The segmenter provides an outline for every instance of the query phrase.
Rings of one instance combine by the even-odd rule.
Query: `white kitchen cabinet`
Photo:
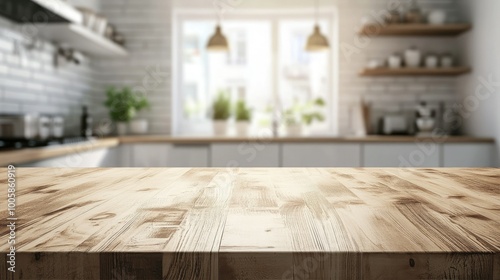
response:
[[[121,167],[121,147],[116,147],[112,148],[109,148],[106,155],[105,156],[102,160],[99,166],[100,167],[109,167],[107,168],[116,167]]]
[[[208,145],[175,145],[169,144],[156,143],[152,144],[139,144],[127,145],[123,147],[122,156],[122,161],[124,162],[124,166],[137,167],[209,167],[209,149]]]
[[[168,159],[167,157],[170,149],[170,145],[166,144],[158,144],[135,144],[130,146],[131,157],[130,160],[130,167],[168,167]]]
[[[172,167],[194,167],[192,168],[201,167],[209,167],[209,145],[171,145],[167,157],[167,166]]]
[[[494,149],[494,145],[487,143],[451,143],[449,144],[444,144],[443,161],[444,167],[494,167],[493,159]]]
[[[416,168],[431,167],[441,167],[441,146],[439,143],[429,142],[423,142],[421,143],[383,143],[363,144],[363,167],[412,167]]]
[[[258,142],[244,142],[242,143],[230,143],[212,144],[210,152],[211,158],[211,167],[217,167],[221,168],[226,167],[280,167],[280,144],[266,144]]]
[[[293,144],[283,144],[282,149],[282,166],[285,167],[361,167],[361,144],[327,143],[316,143],[318,144],[309,143]]]
[[[74,151],[76,152],[74,153],[63,156],[52,158],[45,160],[35,162],[23,164],[20,166],[27,167],[45,167],[68,168],[81,168],[104,167],[114,167],[118,165],[118,163],[116,160],[116,152],[112,149],[99,149],[85,152]]]

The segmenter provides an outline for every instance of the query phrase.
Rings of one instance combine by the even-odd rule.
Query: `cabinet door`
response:
[[[110,153],[109,149],[99,149],[86,152],[82,152],[77,150],[73,153],[66,155],[45,160],[29,163],[24,164],[21,166],[28,167],[44,167],[67,168],[83,168],[106,167],[111,167],[112,163],[112,155],[110,158]]]
[[[192,168],[201,167],[209,167],[209,145],[173,145],[167,159],[169,167],[194,167]]]
[[[166,144],[136,144],[131,146],[131,153],[132,151],[131,160],[131,167],[168,167],[168,162],[167,158],[170,147],[170,145]]]
[[[266,144],[255,142],[244,142],[246,143],[232,144],[234,143],[226,144],[212,144],[210,153],[211,155],[211,166],[220,168],[225,167],[280,167],[280,148],[279,144]]]
[[[100,164],[100,167],[106,167],[110,168],[115,167],[121,167],[121,147],[116,147],[108,149],[107,153],[102,160]]]
[[[452,143],[448,144],[444,144],[444,167],[493,167],[493,155],[494,147],[492,144],[474,143]]]
[[[386,143],[364,144],[363,159],[363,167],[412,167],[416,168],[429,167],[440,167],[440,163],[441,145],[433,142],[424,142],[420,143]]]
[[[282,151],[282,161],[283,167],[361,167],[361,144],[326,144],[322,143],[316,144],[305,143],[303,144],[283,144]]]

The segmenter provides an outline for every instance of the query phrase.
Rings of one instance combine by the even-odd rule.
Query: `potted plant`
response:
[[[107,99],[104,104],[109,110],[110,118],[117,124],[117,131],[119,135],[126,135],[128,123],[137,115],[137,112],[149,107],[149,102],[144,96],[140,96],[136,93],[133,92],[131,88],[125,87],[121,90],[111,86],[107,91]],[[136,127],[137,126],[132,127],[135,133],[139,130],[144,131],[144,120],[141,125],[139,123],[140,128]],[[146,120],[145,131],[147,131],[147,122]]]
[[[247,107],[247,103],[243,100],[241,100],[236,103],[235,113],[236,123],[236,127],[237,135],[242,136],[247,136],[251,118],[251,109]]]
[[[149,124],[147,119],[143,118],[134,118],[130,123],[130,132],[133,134],[147,134],[149,128]],[[143,110],[146,109],[150,108],[150,104],[146,97],[141,95],[136,95],[135,106],[136,112],[138,113]]]
[[[213,103],[212,108],[213,129],[215,135],[227,135],[228,120],[231,115],[231,103],[230,98],[226,92],[220,91]]]
[[[303,125],[309,126],[315,121],[323,122],[325,118],[320,109],[325,106],[324,100],[320,98],[316,99],[303,104],[296,102],[293,106],[286,110],[283,115],[287,131],[288,136],[301,136],[303,133]]]

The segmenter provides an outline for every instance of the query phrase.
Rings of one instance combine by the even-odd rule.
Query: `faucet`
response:
[[[282,112],[279,110],[275,109],[274,111],[273,109],[272,127],[272,133],[274,138],[280,137],[279,136],[279,131],[280,125],[282,118]]]

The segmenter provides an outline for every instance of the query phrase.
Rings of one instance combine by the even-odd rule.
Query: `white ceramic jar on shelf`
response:
[[[446,12],[442,10],[433,10],[429,13],[428,18],[428,23],[434,25],[440,25],[445,24],[447,17]]]
[[[429,54],[425,59],[425,67],[428,68],[437,68],[438,66],[439,59],[438,59],[437,55],[431,54]]]
[[[419,51],[416,47],[412,47],[408,49],[404,52],[405,62],[406,67],[415,68],[420,67],[421,65],[421,58],[422,60],[420,49]]]
[[[445,54],[441,56],[441,59],[440,64],[442,68],[449,68],[453,67],[454,61],[453,56],[450,54]]]
[[[400,54],[396,53],[390,56],[389,55],[388,62],[388,67],[393,69],[397,69],[402,67],[402,58]]]

